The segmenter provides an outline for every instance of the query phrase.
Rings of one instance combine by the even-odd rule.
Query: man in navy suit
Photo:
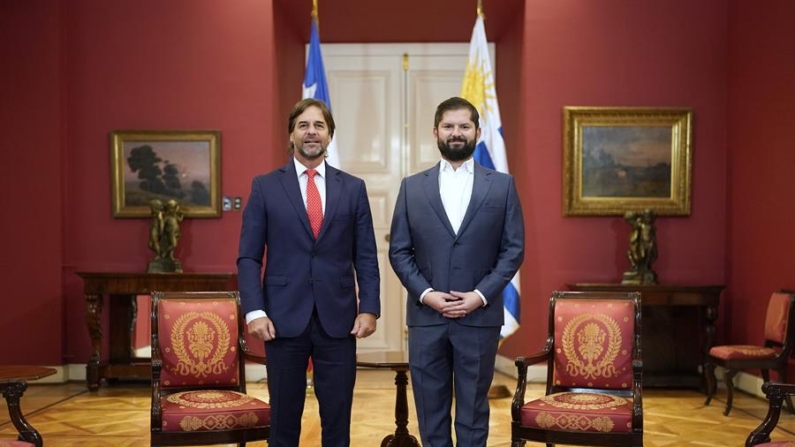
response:
[[[375,331],[380,309],[379,271],[371,212],[364,182],[325,163],[326,150],[336,127],[326,103],[313,99],[304,99],[296,104],[289,117],[288,129],[293,157],[287,165],[254,179],[249,200],[244,211],[237,264],[240,293],[249,333],[265,341],[269,390],[272,413],[270,447],[298,447],[306,390],[306,368],[311,357],[314,367],[315,392],[318,399],[322,428],[322,446],[327,447],[349,446],[351,411],[356,370],[356,338],[368,337]],[[263,256],[266,270],[262,276]]]
[[[455,428],[457,445],[461,447],[485,447],[488,436],[489,412],[488,393],[493,377],[500,330],[504,320],[502,292],[522,264],[524,249],[524,226],[521,207],[513,177],[482,167],[471,158],[480,135],[478,110],[463,98],[454,97],[442,102],[436,110],[433,134],[442,156],[441,162],[432,168],[404,179],[401,185],[392,221],[389,255],[392,267],[408,292],[407,315],[410,371],[423,447],[452,447],[451,424],[452,399],[455,393]]]

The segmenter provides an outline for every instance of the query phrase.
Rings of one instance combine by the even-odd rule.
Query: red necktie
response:
[[[317,239],[322,225],[323,217],[322,205],[320,195],[314,180],[314,176],[318,173],[313,169],[308,169],[306,173],[308,177],[307,182],[306,194],[307,198],[307,211],[310,224],[315,239]]]

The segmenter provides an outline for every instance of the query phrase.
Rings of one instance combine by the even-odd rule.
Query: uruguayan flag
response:
[[[494,79],[487,42],[483,18],[479,15],[474,26],[470,48],[469,58],[461,90],[461,96],[477,107],[480,115],[481,136],[474,153],[474,159],[483,166],[505,173],[509,173]],[[519,327],[520,305],[520,283],[518,272],[503,291],[505,323],[501,329],[501,337],[505,338],[514,333]]]
[[[303,83],[303,93],[302,98],[314,98],[324,101],[331,110],[330,96],[327,83],[320,44],[318,28],[316,19],[312,18],[310,42],[305,75]],[[331,141],[327,149],[328,156],[326,159],[327,163],[335,167],[339,168],[339,161],[338,152],[336,148],[336,136]]]

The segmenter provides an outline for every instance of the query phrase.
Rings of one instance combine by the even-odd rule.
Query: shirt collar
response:
[[[296,170],[296,173],[299,177],[306,172],[308,168],[302,164],[293,156],[294,166]],[[315,168],[314,168],[317,172],[320,177],[325,178],[326,176],[326,167],[325,162],[323,162]]]
[[[462,168],[466,170],[467,173],[473,173],[474,169],[474,158],[470,158],[464,162],[459,168],[460,169]],[[445,159],[441,159],[440,171],[447,171],[452,173],[455,172],[450,162]]]

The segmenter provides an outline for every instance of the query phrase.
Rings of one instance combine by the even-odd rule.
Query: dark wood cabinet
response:
[[[641,293],[642,309],[642,357],[644,365],[643,382],[644,386],[695,388],[704,389],[704,380],[702,369],[704,357],[715,342],[715,325],[718,315],[718,306],[724,285],[691,286],[669,285],[654,285],[638,286],[615,284],[578,283],[567,285],[572,291],[637,291]]]
[[[237,289],[236,276],[232,273],[123,273],[101,272],[78,272],[84,283],[84,293],[86,301],[86,322],[92,345],[92,356],[86,367],[86,379],[88,388],[92,391],[98,390],[101,379],[136,378],[149,378],[151,373],[151,359],[134,357],[131,350],[135,319],[136,299],[137,295],[147,295],[154,291],[220,291]],[[109,299],[109,359],[101,359],[103,337],[101,319],[106,295]]]

